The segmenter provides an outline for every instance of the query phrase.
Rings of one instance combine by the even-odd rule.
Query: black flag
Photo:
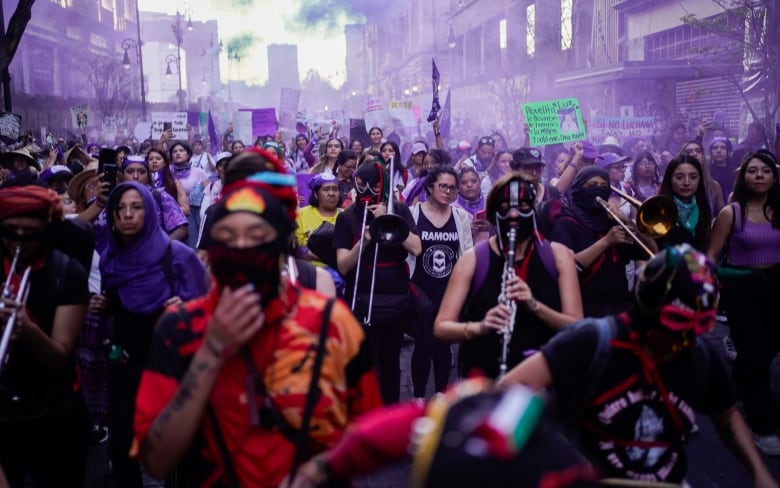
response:
[[[427,119],[427,122],[433,122],[441,108],[439,97],[439,90],[440,74],[438,70],[434,59],[432,59],[432,81],[433,95],[432,106],[431,111]]]

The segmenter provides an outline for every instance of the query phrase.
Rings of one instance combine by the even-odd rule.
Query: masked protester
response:
[[[532,388],[555,387],[555,401],[562,414],[569,420],[580,442],[580,448],[606,477],[628,478],[649,482],[683,483],[688,465],[683,443],[695,420],[694,411],[710,415],[724,440],[755,477],[755,486],[776,486],[755,448],[748,428],[735,406],[735,398],[722,359],[700,336],[713,328],[718,291],[713,265],[702,252],[684,244],[668,248],[651,259],[640,272],[633,292],[632,303],[626,312],[601,319],[587,319],[570,327],[543,347],[541,351],[512,370],[501,382],[500,386],[523,384]]]
[[[647,254],[635,243],[633,239],[597,202],[598,198],[607,201],[612,193],[608,171],[593,165],[580,170],[573,182],[570,200],[553,224],[550,239],[566,246],[572,250],[580,275],[580,285],[585,316],[599,317],[624,310],[628,299],[628,284],[625,268],[630,261],[647,258]],[[655,244],[651,239],[642,240],[650,249],[655,249]],[[625,218],[624,223],[630,228],[636,226]],[[634,232],[641,238],[641,234]]]
[[[507,364],[510,368],[535,351],[560,329],[583,317],[575,265],[570,251],[563,246],[543,240],[536,230],[535,185],[516,174],[510,174],[500,179],[488,195],[486,206],[487,219],[496,227],[496,235],[477,244],[473,250],[466,251],[458,261],[453,271],[434,325],[435,336],[448,342],[462,342],[459,354],[459,368],[462,376],[477,368],[492,379],[498,376],[502,350],[502,332],[509,327],[514,330],[509,338]],[[511,228],[516,232],[515,261],[510,274],[506,274],[506,261],[509,249],[509,232]],[[498,301],[502,292],[505,296],[504,304]],[[512,307],[516,309],[511,323]]]
[[[196,486],[277,486],[293,465],[335,444],[353,418],[380,405],[378,388],[360,326],[343,303],[291,283],[283,272],[296,215],[297,197],[294,181],[279,162],[261,149],[253,149],[243,154],[267,155],[262,161],[274,169],[228,185],[213,209],[208,252],[214,282],[209,294],[168,313],[159,322],[137,399],[136,430],[141,459],[151,474],[161,479],[190,452],[198,453],[192,470],[178,469]]]
[[[14,327],[7,353],[8,362],[1,365],[0,390],[0,464],[11,486],[23,486],[28,475],[36,486],[83,486],[90,430],[86,407],[76,380],[76,365],[74,351],[89,300],[86,271],[78,261],[54,249],[53,227],[62,217],[60,201],[55,191],[34,186],[0,189],[0,240],[3,266],[0,270],[3,282],[8,284],[11,298],[3,297],[3,306],[0,310],[0,324]],[[29,268],[29,286],[27,298],[16,301],[24,273]],[[18,259],[15,268],[10,267],[18,248]]]
[[[403,339],[404,325],[409,323],[413,310],[409,277],[405,260],[408,254],[419,255],[421,251],[421,242],[418,236],[417,227],[407,206],[401,203],[394,203],[394,214],[398,217],[388,229],[389,233],[401,236],[404,228],[408,229],[408,237],[392,246],[375,243],[367,229],[374,220],[386,215],[388,198],[390,191],[389,179],[381,158],[365,161],[355,172],[356,201],[336,218],[333,245],[336,249],[338,270],[345,277],[347,302],[355,304],[355,315],[363,321],[370,315],[369,337],[379,365],[381,380],[382,397],[385,403],[398,402],[400,395],[400,371],[399,358]],[[356,289],[358,295],[352,301]]]

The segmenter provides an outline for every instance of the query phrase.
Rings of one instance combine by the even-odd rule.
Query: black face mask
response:
[[[278,237],[273,241],[248,248],[236,248],[217,241],[213,241],[208,251],[211,266],[211,270],[220,288],[227,287],[234,290],[250,283],[254,285],[256,292],[260,294],[263,305],[267,304],[273,299],[278,296],[281,277],[280,257],[286,249],[285,240]]]
[[[535,212],[532,210],[524,213],[520,212],[518,217],[517,213],[512,219],[505,215],[496,214],[496,227],[499,238],[498,242],[499,246],[502,250],[506,249],[508,245],[508,234],[511,227],[516,228],[516,241],[519,242],[524,240],[533,235],[535,228]]]
[[[596,198],[599,197],[606,201],[612,193],[611,187],[584,187],[574,190],[572,193],[572,198],[575,205],[583,209],[589,209],[602,211],[602,207],[596,202]]]

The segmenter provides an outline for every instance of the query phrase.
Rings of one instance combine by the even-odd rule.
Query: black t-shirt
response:
[[[728,201],[728,194],[732,191],[737,174],[736,170],[739,166],[734,166],[727,160],[725,165],[721,166],[714,164],[710,164],[709,169],[710,169],[710,173],[713,179],[718,182],[722,189],[724,202]]]
[[[518,304],[514,329],[509,345],[507,364],[509,370],[549,340],[554,335],[554,330],[524,306]],[[494,378],[498,377],[502,348],[502,335],[492,333],[475,337],[460,344],[459,367],[461,375],[467,375],[475,369],[484,373],[487,377]],[[489,310],[497,305],[500,293],[505,259],[491,250],[487,274],[480,290],[471,290],[462,313],[463,321],[482,321]],[[536,244],[528,244],[534,247],[523,260],[517,262],[515,268],[517,274],[522,278],[524,259],[530,259],[524,279],[529,285],[535,298],[540,302],[557,311],[562,309],[557,280],[550,273],[539,256]]]
[[[593,263],[579,274],[583,306],[585,316],[602,316],[623,311],[627,305],[628,283],[625,270],[626,265],[632,260],[648,258],[637,246],[621,244],[616,246],[612,246]],[[588,228],[572,217],[566,216],[560,216],[555,222],[549,240],[561,243],[570,248],[575,254],[591,246],[602,237]]]
[[[582,450],[602,469],[604,475],[651,481],[682,482],[687,470],[687,461],[682,440],[695,421],[694,411],[710,415],[725,411],[735,403],[735,395],[731,388],[725,366],[718,355],[706,342],[656,366],[662,382],[682,424],[682,432],[676,427],[676,423],[656,384],[647,379],[637,355],[631,351],[611,346],[599,379],[592,377],[594,356],[599,349],[600,335],[596,326],[589,322],[557,336],[541,349],[549,366],[558,405],[563,409],[578,395],[583,395],[582,384],[589,384],[590,398],[578,400],[584,407],[576,420]],[[628,335],[628,326],[619,320],[615,339],[625,341]]]
[[[420,209],[417,223],[422,245],[422,252],[416,259],[415,271],[411,280],[424,291],[437,309],[443,298],[450,275],[458,258],[460,240],[453,211],[445,224],[439,228],[434,226]]]
[[[59,305],[87,305],[89,298],[86,272],[79,262],[54,249],[49,256],[44,266],[31,272],[29,293],[26,306],[30,319],[47,335],[51,335],[56,309]],[[75,363],[72,357],[71,367],[55,371],[44,368],[38,361],[29,345],[23,341],[14,341],[9,348],[9,361],[0,378],[0,396],[5,395],[17,396],[34,407],[44,404],[50,404],[68,395],[72,388],[75,377]]]
[[[379,254],[377,260],[375,287],[374,292],[380,294],[403,294],[408,293],[409,283],[409,276],[405,260],[409,254],[402,246],[394,247],[379,246]],[[360,239],[363,214],[363,208],[353,204],[338,215],[335,226],[333,244],[334,249],[351,249]],[[366,293],[370,292],[374,254],[377,247],[374,243],[365,242],[361,263],[361,268],[358,286],[358,293]],[[408,224],[411,233],[419,235],[417,227],[408,207],[402,203],[394,202],[394,213],[404,219]],[[354,288],[355,268],[345,276],[347,297],[350,300]],[[371,222],[370,216],[367,225]]]

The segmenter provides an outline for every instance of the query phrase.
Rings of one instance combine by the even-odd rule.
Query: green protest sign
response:
[[[535,146],[569,142],[587,139],[578,99],[574,98],[569,98],[550,101],[534,102],[522,105],[522,111],[530,129],[530,145]]]

